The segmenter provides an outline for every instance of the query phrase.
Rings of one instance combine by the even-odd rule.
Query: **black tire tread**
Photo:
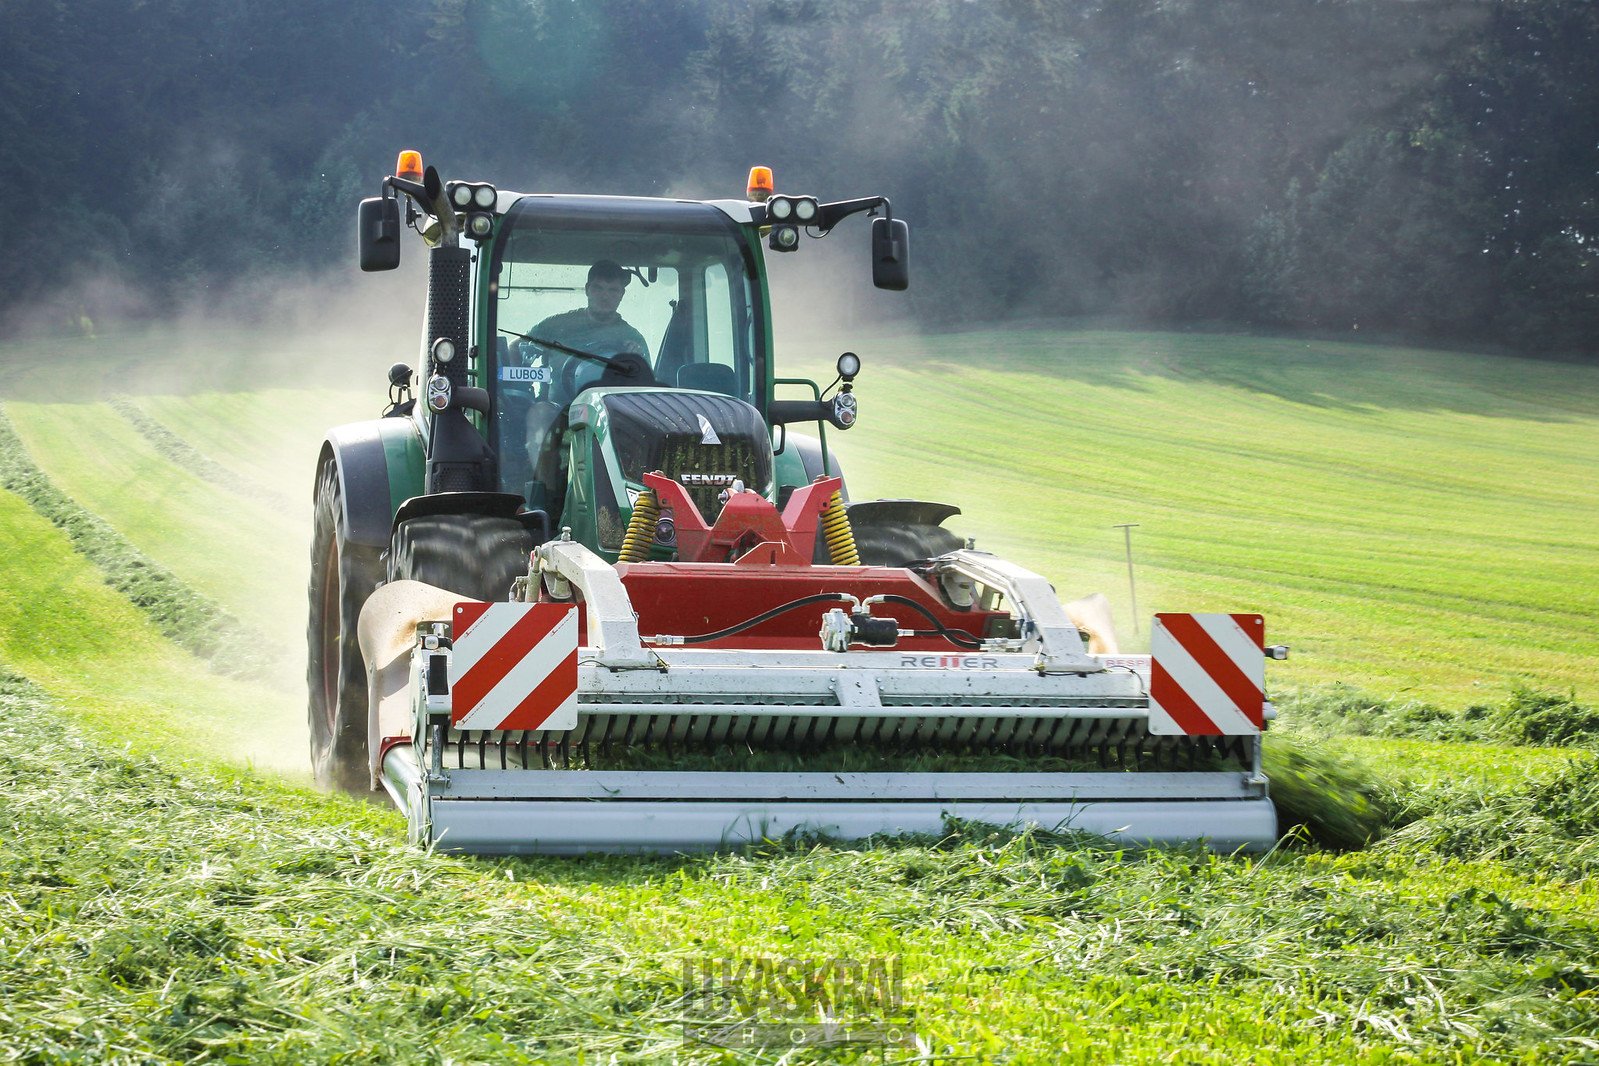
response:
[[[368,756],[368,702],[366,670],[357,639],[357,624],[362,605],[381,581],[381,555],[371,547],[349,543],[337,467],[330,461],[319,470],[315,501],[309,586],[307,678],[309,692],[308,723],[312,769],[320,786],[364,794],[372,788]],[[337,581],[338,626],[324,625],[324,593],[330,581]],[[336,673],[334,707],[328,708],[323,673],[330,669]],[[337,573],[328,571],[329,543],[337,546]]]
[[[533,536],[515,519],[470,515],[432,515],[404,521],[396,531],[389,555],[389,580],[418,580],[476,600],[501,601],[508,599],[513,580],[528,573],[528,557],[533,547]]]

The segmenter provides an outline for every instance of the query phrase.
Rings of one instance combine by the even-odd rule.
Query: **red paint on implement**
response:
[[[1187,735],[1222,735],[1222,731],[1197,705],[1156,660],[1151,662],[1151,693],[1163,709]]]
[[[521,609],[523,615],[452,684],[451,721],[458,724],[476,709],[495,687],[529,655],[540,643],[576,609],[572,606],[547,604],[497,605],[472,601],[458,604],[455,609],[456,629],[461,635],[455,638],[456,653],[460,655],[462,639],[471,640],[473,627],[493,605]],[[577,688],[577,660],[575,646],[562,663],[552,669],[495,729],[537,729]]]
[[[1160,614],[1159,618],[1164,626],[1249,721],[1258,728],[1264,726],[1264,693],[1191,614]],[[1259,616],[1232,615],[1233,620],[1254,619],[1258,622]],[[1164,690],[1161,699],[1162,706],[1168,706]],[[1258,635],[1263,628],[1257,624],[1254,628]],[[1172,691],[1181,691],[1173,682]],[[1244,629],[1247,634],[1251,627],[1244,624]]]
[[[831,496],[843,486],[839,477],[823,477],[794,491],[781,515],[773,504],[752,490],[730,495],[714,523],[708,525],[680,483],[654,472],[643,475],[644,484],[656,492],[663,510],[671,510],[675,517],[678,554],[682,562],[736,562],[746,566],[808,566],[811,561],[820,514],[828,507]]]
[[[943,625],[983,638],[992,626],[1009,620],[1009,611],[961,610],[951,607],[928,579],[908,569],[870,566],[844,567],[825,565],[749,567],[723,563],[649,562],[616,566],[637,615],[640,635],[670,634],[692,636],[726,629],[785,603],[818,593],[841,592],[864,598],[887,593],[902,595],[926,607]],[[767,650],[815,650],[821,646],[818,633],[824,613],[838,603],[821,603],[783,613],[737,635],[699,646]],[[942,637],[902,637],[895,650],[907,652],[965,652]],[[901,604],[885,604],[873,613],[898,618],[907,629],[927,630],[932,628],[920,614]]]
[[[578,683],[578,654],[575,648],[570,655],[545,678],[496,728],[504,730],[538,730],[576,690]]]

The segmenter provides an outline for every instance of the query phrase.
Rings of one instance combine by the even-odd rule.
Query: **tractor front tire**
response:
[[[492,602],[508,600],[513,580],[527,574],[534,540],[526,528],[513,519],[464,514],[417,517],[403,522],[396,531],[389,555],[388,575],[390,580],[417,580],[472,599]]]
[[[316,490],[309,587],[308,666],[310,754],[315,779],[324,787],[356,793],[372,790],[368,750],[368,694],[366,670],[357,637],[357,624],[362,605],[379,584],[382,574],[380,553],[373,548],[349,542],[337,467],[330,461],[319,472]]]

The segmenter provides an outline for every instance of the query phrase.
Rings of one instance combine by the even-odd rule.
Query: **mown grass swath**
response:
[[[61,492],[33,463],[5,414],[0,412],[0,486],[25,500],[34,510],[64,531],[75,549],[95,564],[114,588],[142,610],[168,638],[213,662],[221,673],[239,676],[263,676],[277,667],[262,640],[214,602],[184,584],[172,572],[150,561],[110,526]]]
[[[1425,1061],[1506,1056],[1527,1062],[1583,1061],[1599,1018],[1599,905],[1588,865],[1544,866],[1545,853],[1504,854],[1499,842],[1458,829],[1473,814],[1442,801],[1398,841],[1344,856],[1279,852],[1258,861],[1177,850],[1136,854],[1077,841],[958,828],[949,838],[848,851],[813,842],[697,859],[451,861],[398,845],[397,817],[378,808],[301,793],[216,769],[137,758],[88,740],[16,679],[5,684],[0,739],[11,756],[0,765],[0,882],[11,932],[0,948],[0,1029],[23,1060],[327,1061],[734,1062],[725,1052],[680,1041],[690,998],[681,978],[685,958],[902,957],[906,1005],[926,1048],[959,1056],[1033,1063],[1229,1059],[1290,1062]],[[1579,846],[1593,835],[1590,801],[1599,773],[1590,759],[1524,793],[1500,794],[1498,819],[1555,809],[1536,830],[1546,852]],[[776,1051],[737,1060],[777,1062]]]
[[[108,401],[108,406],[125,419],[166,459],[175,465],[204,480],[247,499],[259,498],[264,495],[261,487],[230,471],[220,463],[201,452],[126,397],[114,397]],[[272,501],[280,505],[286,504],[287,500],[277,499]]]
[[[297,621],[303,617],[309,504],[300,513],[269,499],[243,499],[173,464],[126,420],[101,403],[11,403],[6,407],[14,429],[44,474],[79,506],[103,518],[143,555],[181,576],[186,584],[219,604],[256,631],[258,645],[286,655],[298,646]],[[268,643],[278,632],[289,638]]]
[[[0,571],[6,595],[0,596],[0,659],[48,690],[68,714],[98,736],[143,752],[172,752],[301,772],[305,770],[304,699],[295,674],[287,685],[281,670],[262,680],[218,676],[208,662],[167,639],[149,615],[110,585],[102,571],[75,550],[67,534],[10,492],[0,491],[0,557],[9,561]]]

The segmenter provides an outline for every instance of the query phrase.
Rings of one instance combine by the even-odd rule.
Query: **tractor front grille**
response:
[[[765,424],[754,407],[738,399],[714,395],[661,390],[618,393],[605,397],[611,440],[626,480],[639,485],[644,474],[656,470],[682,483],[706,522],[713,522],[721,510],[720,494],[737,479],[748,489],[770,496],[773,486],[773,455]]]

